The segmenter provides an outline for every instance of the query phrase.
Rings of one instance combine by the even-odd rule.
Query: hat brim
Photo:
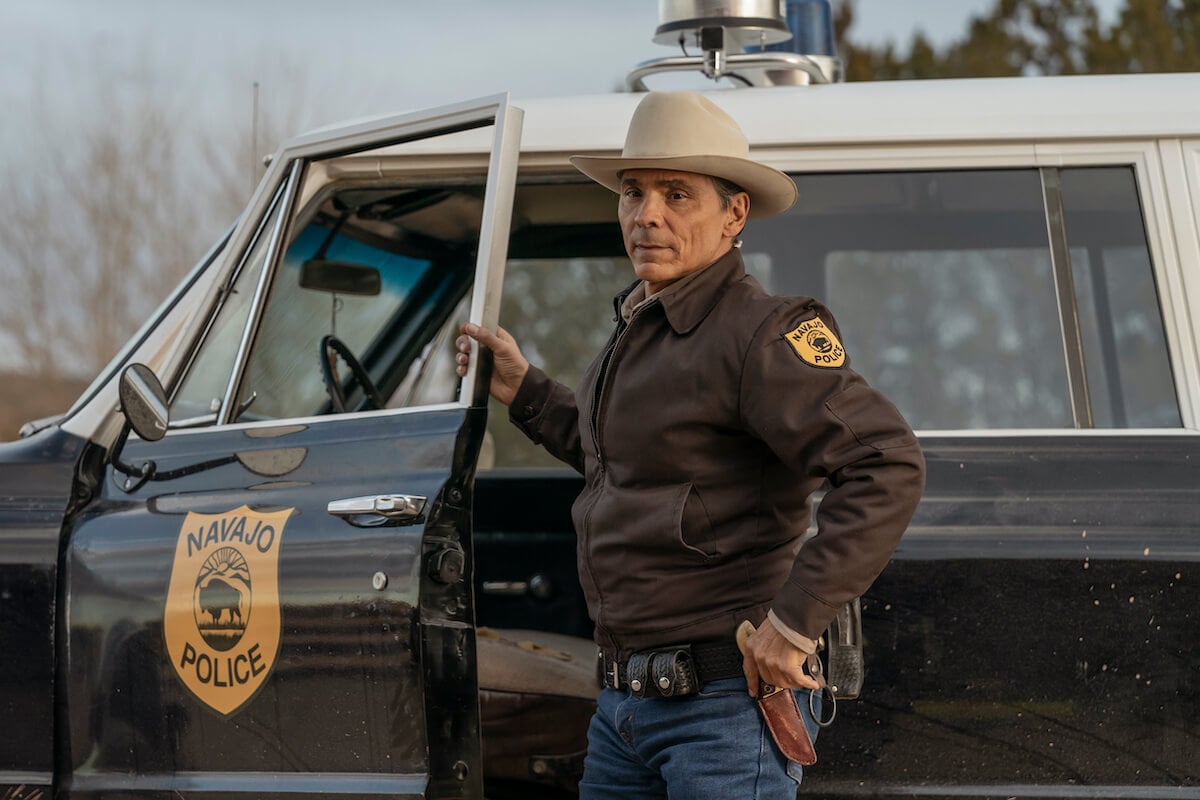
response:
[[[628,158],[622,157],[572,156],[569,160],[572,165],[586,176],[619,194],[622,172],[632,169],[660,169],[695,173],[723,178],[742,187],[751,196],[749,218],[763,218],[777,215],[789,210],[799,195],[793,180],[783,172],[751,160],[730,156],[708,155]]]

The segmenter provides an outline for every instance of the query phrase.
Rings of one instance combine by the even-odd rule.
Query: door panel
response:
[[[72,760],[77,790],[108,773],[161,774],[169,789],[171,773],[295,772],[422,775],[429,769],[425,749],[420,624],[445,621],[448,600],[439,605],[442,619],[419,613],[425,526],[453,539],[464,520],[448,508],[447,494],[468,489],[448,476],[469,409],[384,416],[372,415],[300,426],[204,432],[173,437],[169,456],[160,445],[131,445],[127,457],[140,464],[153,450],[160,470],[193,469],[187,478],[149,483],[131,497],[109,480],[103,496],[78,522],[67,560],[71,615],[69,653]],[[248,704],[227,717],[202,702],[169,664],[162,620],[176,547],[189,513],[221,514],[244,505],[261,512],[295,509],[278,534],[280,645],[268,679]],[[366,494],[401,493],[428,496],[430,511],[420,523],[397,526],[357,527],[325,512],[328,501]],[[296,464],[262,475],[263,463]],[[455,596],[453,612],[467,600]]]
[[[275,201],[279,223],[251,227],[269,233],[259,283],[229,293],[254,295],[235,357],[224,336],[229,375],[223,397],[213,397],[211,427],[171,431],[158,443],[131,441],[121,459],[138,466],[152,462],[151,479],[134,491],[109,467],[101,496],[77,517],[63,558],[69,591],[66,708],[69,732],[67,793],[73,796],[142,796],[177,791],[196,797],[242,792],[261,797],[332,793],[345,797],[477,796],[481,793],[475,670],[469,510],[486,409],[471,403],[489,377],[477,367],[437,405],[367,410],[359,380],[334,363],[324,382],[337,381],[350,404],[342,415],[320,397],[323,354],[300,336],[332,333],[337,321],[299,303],[297,292],[316,291],[306,301],[333,315],[359,297],[372,301],[344,320],[343,332],[361,331],[366,315],[375,314],[356,354],[372,379],[421,371],[454,310],[473,296],[472,320],[496,313],[480,295],[495,269],[493,236],[505,247],[513,170],[521,112],[495,99],[298,140],[280,151],[290,181]],[[384,166],[391,149],[419,137],[495,125],[493,159],[466,178],[483,212],[451,248],[432,234],[421,239],[422,261],[400,229],[422,188],[407,174],[419,165]],[[340,179],[329,164],[353,167],[360,156],[376,165],[371,178]],[[376,498],[379,512],[348,515],[329,505],[356,498]],[[313,225],[321,236],[355,238],[337,257],[314,243]],[[415,515],[390,516],[389,497],[423,498]],[[419,261],[420,273],[407,294],[389,289]],[[305,230],[305,253],[287,262]]]

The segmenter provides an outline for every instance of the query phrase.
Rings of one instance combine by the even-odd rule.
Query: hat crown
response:
[[[629,126],[622,154],[624,158],[700,156],[724,156],[744,159],[749,157],[748,140],[739,126],[728,114],[704,96],[691,92],[652,92],[645,97],[636,109]]]
[[[733,118],[707,98],[694,92],[651,92],[641,100],[631,118],[621,156],[572,156],[569,161],[584,174],[615,192],[621,193],[622,172],[634,169],[668,170],[706,175],[732,182],[750,195],[750,218],[781,214],[793,205],[797,196],[796,185],[788,175],[772,167],[750,159],[748,139]]]

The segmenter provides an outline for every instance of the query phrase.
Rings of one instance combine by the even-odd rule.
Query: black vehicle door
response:
[[[473,477],[485,423],[486,368],[476,364],[461,382],[453,373],[453,329],[466,318],[495,325],[522,113],[497,97],[303,137],[282,148],[232,240],[209,314],[198,314],[178,341],[188,354],[167,381],[173,427],[160,442],[130,441],[121,456],[135,475],[107,466],[97,498],[74,519],[63,549],[67,640],[61,650],[63,744],[58,771],[62,796],[209,796],[233,791],[261,797],[332,793],[348,797],[480,796],[470,539]],[[491,156],[446,166],[438,154],[471,137],[491,137]]]

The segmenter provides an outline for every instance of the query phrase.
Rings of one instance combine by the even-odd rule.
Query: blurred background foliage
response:
[[[95,108],[65,148],[47,138],[43,152],[30,153],[13,173],[0,176],[6,188],[0,199],[0,346],[8,352],[0,362],[0,439],[13,439],[22,422],[64,411],[157,304],[237,216],[261,173],[261,155],[313,122],[305,65],[283,64],[272,87],[273,105],[250,121],[235,112],[207,127],[184,123],[180,108],[189,101],[146,71],[137,82],[96,60],[79,76],[79,104]],[[848,81],[1200,70],[1200,0],[1125,0],[1111,24],[1104,24],[1092,0],[996,0],[989,12],[969,18],[961,36],[936,44],[918,31],[907,43],[866,44],[855,39],[855,3],[849,0],[836,4],[836,31]],[[30,124],[49,131],[62,127],[46,109],[31,109]],[[577,361],[585,365],[594,354],[594,343],[582,336]],[[607,307],[607,301],[587,289],[578,294]],[[508,303],[510,314],[530,304]],[[605,286],[621,280],[605,272]]]
[[[874,46],[857,43],[854,37],[855,3],[839,4],[834,25],[849,81],[874,80],[1196,71],[1200,66],[1200,0],[1125,0],[1112,26],[1103,25],[1093,0],[997,0],[989,13],[971,18],[962,36],[938,46],[918,31],[905,46],[889,44]]]

